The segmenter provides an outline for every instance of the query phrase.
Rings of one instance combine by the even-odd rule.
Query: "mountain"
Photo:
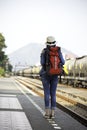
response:
[[[40,54],[42,50],[45,46],[46,45],[35,43],[31,43],[29,44],[28,44],[25,46],[17,50],[9,55],[8,55],[10,63],[13,65],[13,69],[18,70],[18,69],[22,69],[30,66],[40,64]],[[61,48],[61,50],[65,59],[66,56],[70,58],[76,57],[78,56],[69,51],[63,48]]]

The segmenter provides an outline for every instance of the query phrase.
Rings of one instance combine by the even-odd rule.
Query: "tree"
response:
[[[2,49],[7,47],[5,44],[5,40],[4,36],[0,33],[0,51],[2,51]]]
[[[4,51],[2,50],[8,47],[6,45],[5,43],[5,39],[4,36],[0,33],[0,67],[3,68],[6,72],[6,64],[7,64],[9,60],[7,54],[6,56]],[[11,64],[9,64],[8,68],[8,72],[9,70],[11,73],[12,68]]]
[[[13,67],[9,62],[8,67],[8,71],[11,72],[12,72],[12,69]]]
[[[0,66],[4,68],[5,66],[5,62],[8,58],[6,54],[5,56],[5,52],[2,50],[7,47],[5,43],[5,39],[3,35],[0,33]]]

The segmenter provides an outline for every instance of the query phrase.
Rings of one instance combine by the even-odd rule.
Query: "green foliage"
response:
[[[11,72],[12,72],[12,68],[13,68],[11,64],[8,64],[8,71]]]
[[[0,69],[0,76],[4,76],[5,74],[5,72],[3,68],[1,66]]]
[[[5,71],[10,71],[11,72],[12,71],[12,67],[10,63],[8,65],[9,60],[7,55],[4,54],[6,53],[2,50],[7,47],[5,43],[5,39],[3,35],[0,33],[0,67],[2,67]],[[7,65],[8,63],[7,70],[6,69],[6,63]],[[3,71],[2,69],[1,74]]]
[[[0,51],[2,51],[2,49],[7,47],[5,44],[5,40],[4,36],[0,33]]]
[[[4,54],[6,53],[2,50],[7,47],[5,44],[5,40],[4,36],[0,33],[0,67],[6,68],[5,67],[6,62],[8,59],[7,55]]]

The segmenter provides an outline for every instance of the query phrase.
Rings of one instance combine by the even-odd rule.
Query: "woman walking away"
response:
[[[60,47],[56,46],[56,41],[54,37],[52,36],[48,36],[46,39],[46,48],[43,49],[41,53],[40,60],[42,67],[40,72],[41,80],[43,85],[44,93],[44,97],[45,109],[45,113],[44,117],[47,118],[55,118],[55,114],[56,102],[56,92],[58,81],[58,75],[62,74],[62,66],[63,66],[65,62],[62,54],[61,49]]]

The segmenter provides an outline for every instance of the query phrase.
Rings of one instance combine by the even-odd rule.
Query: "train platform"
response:
[[[48,120],[43,117],[44,111],[44,102],[43,98],[37,95],[30,90],[24,86],[15,81],[13,78],[0,78],[0,130],[53,130],[57,129],[66,130],[86,130],[87,128],[87,127],[83,125],[72,117],[60,109],[58,108],[56,108],[56,118],[53,120]]]

